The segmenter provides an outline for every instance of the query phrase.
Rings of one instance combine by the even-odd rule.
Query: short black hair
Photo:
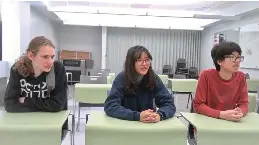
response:
[[[142,53],[145,52],[150,60],[152,60],[152,57],[148,50],[143,46],[137,45],[130,48],[127,53],[126,58],[124,65],[125,81],[126,90],[130,93],[135,93],[135,89],[137,85],[136,78],[138,74],[135,69],[135,65],[136,61],[140,58]],[[154,88],[155,84],[155,74],[152,68],[151,63],[149,69],[147,73],[143,78],[142,81],[141,86],[147,89],[151,90]]]
[[[230,55],[234,52],[240,53],[238,54],[241,55],[242,53],[241,47],[236,43],[234,42],[230,42],[224,41],[226,42],[223,42],[219,44],[214,45],[214,46],[211,51],[211,56],[215,65],[217,71],[220,71],[220,67],[218,63],[216,62],[220,61],[223,61],[225,59],[226,55]]]

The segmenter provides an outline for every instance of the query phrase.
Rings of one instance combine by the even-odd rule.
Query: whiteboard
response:
[[[241,62],[241,68],[259,69],[259,31],[240,31],[240,35],[239,44],[242,50],[242,55],[244,56],[244,60],[245,61]]]

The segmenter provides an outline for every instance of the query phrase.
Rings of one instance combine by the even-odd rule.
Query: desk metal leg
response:
[[[77,132],[79,132],[80,120],[80,107],[79,105],[78,112],[78,116],[77,129],[76,127]]]
[[[71,142],[72,140],[72,145],[74,145],[74,140],[75,142],[74,138],[75,134],[75,117],[73,113],[72,118],[72,138]]]

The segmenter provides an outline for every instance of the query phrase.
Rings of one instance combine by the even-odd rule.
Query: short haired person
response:
[[[4,100],[4,107],[7,112],[36,112],[40,111],[45,112],[56,112],[67,109],[67,83],[65,69],[63,65],[59,62],[54,60],[55,51],[55,47],[50,40],[43,36],[33,38],[30,42],[25,54],[20,57],[11,68],[10,73],[9,81],[7,87]],[[52,90],[48,90],[46,79],[53,66],[54,70],[55,80],[55,88]]]
[[[124,71],[118,74],[115,79],[112,86],[110,93],[105,102],[104,111],[108,116],[124,120],[136,121],[140,121],[146,123],[153,123],[158,122],[162,120],[168,119],[174,116],[176,109],[171,95],[163,83],[160,79],[154,72],[151,65],[152,56],[146,48],[142,46],[137,45],[130,48],[127,53],[126,59],[124,65]],[[154,102],[159,109],[156,111],[154,108]]]
[[[204,70],[200,73],[200,77],[199,79],[195,97],[193,101],[193,106],[194,112],[215,118],[218,118],[231,121],[240,121],[242,117],[246,115],[248,111],[248,93],[246,79],[245,74],[239,70],[240,64],[243,60],[242,51],[239,45],[233,42],[223,42],[214,46],[211,51],[211,56],[215,65],[216,69],[210,69]]]

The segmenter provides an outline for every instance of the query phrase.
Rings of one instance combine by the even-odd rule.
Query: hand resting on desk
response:
[[[238,108],[231,110],[221,111],[220,114],[219,118],[226,120],[237,122],[241,120],[243,116],[243,114],[240,108]]]
[[[152,111],[154,110],[149,109],[148,110],[142,111],[140,114],[140,121],[146,123],[155,123],[160,121],[160,115],[155,112]]]

